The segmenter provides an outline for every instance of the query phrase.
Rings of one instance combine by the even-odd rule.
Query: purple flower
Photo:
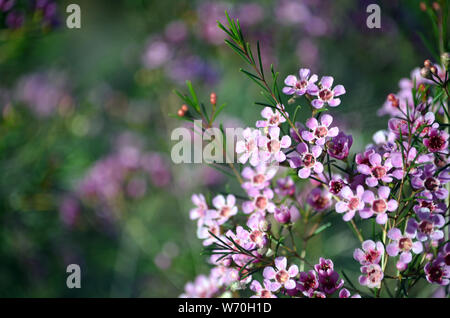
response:
[[[250,288],[252,291],[256,293],[257,294],[250,297],[252,298],[278,298],[272,293],[277,290],[276,288],[277,286],[269,280],[265,279],[263,283],[264,287],[257,281],[255,280],[251,283]]]
[[[190,210],[190,219],[192,220],[199,219],[203,218],[206,214],[208,207],[205,199],[203,195],[204,194],[193,194],[191,198],[192,201],[196,207]]]
[[[231,194],[229,194],[226,199],[223,195],[219,195],[215,197],[212,201],[212,203],[216,210],[215,211],[214,215],[212,217],[218,220],[219,224],[223,224],[224,223],[231,217],[237,214],[238,210],[239,209],[235,206],[236,202],[235,196]]]
[[[346,288],[342,288],[339,293],[339,298],[360,298],[362,297],[358,294],[354,294],[352,297],[351,294]]]
[[[14,6],[15,2],[15,0],[0,0],[0,11],[5,12],[9,10]]]
[[[412,177],[411,182],[414,189],[419,189],[424,188],[424,191],[420,194],[430,199],[435,198],[442,200],[448,197],[448,190],[443,186],[450,181],[449,172],[450,174],[450,169],[445,169],[436,176],[435,175],[437,168],[434,164],[426,164],[423,168],[419,169],[417,173]]]
[[[315,271],[311,270],[307,272],[300,272],[299,279],[299,283],[298,287],[301,292],[306,296],[311,297],[316,290],[318,289],[319,285],[319,283],[317,275]]]
[[[423,142],[430,152],[442,152],[447,154],[448,152],[448,144],[449,134],[442,130],[438,130],[437,128],[432,128],[429,133],[427,138],[424,139]]]
[[[378,264],[368,264],[370,265],[362,266],[361,269],[362,274],[359,278],[359,282],[362,286],[366,286],[369,288],[379,288],[382,280],[383,280],[384,274],[381,268]]]
[[[322,276],[319,272],[319,282],[320,290],[324,292],[326,294],[332,294],[343,286],[344,282],[341,278],[340,280],[339,274],[336,271],[332,270],[330,272],[323,275]]]
[[[386,212],[391,212],[397,210],[398,204],[396,200],[392,199],[388,201],[390,190],[387,186],[383,186],[378,189],[378,196],[375,196],[373,192],[369,190],[365,191],[362,197],[364,201],[370,205],[370,207],[367,207],[360,211],[360,216],[365,219],[370,217],[374,214],[376,214],[376,222],[379,224],[386,224],[388,217]]]
[[[328,185],[329,189],[330,192],[335,195],[339,195],[346,184],[341,178],[341,176],[337,175],[333,175],[331,180],[330,180]]]
[[[432,284],[438,284],[442,286],[447,286],[450,282],[450,268],[443,260],[438,258],[430,262],[425,265],[424,269],[426,276],[427,281]]]
[[[356,194],[353,193],[349,186],[344,186],[340,193],[343,200],[337,202],[335,208],[337,213],[342,213],[346,212],[343,217],[343,221],[350,221],[354,216],[356,211],[359,211],[363,209],[365,204],[362,199],[362,196],[364,192],[364,186],[358,185],[356,190]]]
[[[263,272],[264,278],[269,280],[274,281],[273,284],[274,290],[279,290],[282,286],[289,290],[295,288],[296,284],[293,278],[295,278],[298,274],[298,267],[295,265],[291,265],[288,270],[286,270],[287,266],[287,261],[286,257],[276,257],[275,262],[276,270],[272,267],[266,267]]]
[[[261,112],[261,116],[266,119],[265,120],[261,120],[256,122],[256,127],[260,128],[269,127],[276,127],[285,122],[286,118],[282,115],[278,109],[273,110],[271,107],[265,107]],[[281,109],[284,109],[284,106],[281,106]]]
[[[350,149],[352,145],[353,141],[353,139],[351,135],[346,135],[342,130],[339,134],[327,142],[328,154],[332,157],[340,160],[344,160],[348,157]]]
[[[296,188],[295,184],[291,177],[287,176],[288,177],[278,179],[276,182],[275,193],[279,195],[280,196],[292,196],[295,194]]]
[[[422,243],[418,241],[414,242],[415,233],[412,234],[407,232],[403,235],[398,228],[392,228],[387,235],[393,242],[386,247],[386,251],[388,255],[394,257],[401,253],[398,261],[396,266],[400,270],[405,270],[407,266],[412,260],[412,256],[411,251],[416,254],[420,254],[423,250]]]
[[[296,147],[297,155],[291,156],[288,161],[289,161],[291,168],[301,168],[298,172],[298,176],[303,179],[308,178],[311,174],[311,170],[318,174],[323,172],[323,164],[316,159],[321,155],[322,151],[321,147],[317,145],[311,147],[311,151],[309,151],[308,147],[305,143],[301,143]]]
[[[320,119],[320,125],[317,119],[313,117],[308,119],[306,122],[306,126],[311,130],[309,131],[305,130],[301,132],[302,138],[306,141],[322,146],[325,144],[326,138],[335,137],[338,135],[339,130],[337,127],[329,128],[333,120],[332,116],[327,114],[323,114]]]
[[[323,188],[317,187],[312,190],[308,196],[307,201],[307,202],[316,212],[320,212],[325,210],[329,208],[330,207],[332,202],[332,198],[331,193],[327,190]]]
[[[405,231],[411,235],[417,234],[418,241],[424,241],[429,238],[434,241],[440,240],[444,237],[444,233],[440,228],[444,226],[445,222],[445,218],[439,214],[434,214],[430,213],[428,209],[424,208],[421,211],[417,212],[418,218],[419,216],[419,221],[417,221],[413,218],[408,219],[407,227]]]
[[[21,12],[15,11],[11,11],[7,16],[5,22],[7,26],[11,29],[18,29],[23,25],[25,18],[24,14]]]
[[[310,69],[301,68],[299,71],[299,78],[293,75],[287,76],[284,82],[286,86],[282,90],[285,95],[291,95],[295,94],[299,96],[303,95],[307,93],[311,95],[316,95],[318,91],[318,87],[314,84],[318,79],[316,74],[310,76]]]
[[[318,99],[315,99],[311,102],[312,106],[318,109],[322,108],[326,104],[332,107],[336,107],[341,103],[341,99],[335,97],[345,94],[345,89],[343,85],[338,85],[332,89],[333,81],[334,81],[333,77],[329,76],[323,76],[319,85],[320,89],[316,94]]]
[[[300,217],[300,214],[297,208],[293,204],[289,209],[286,205],[282,205],[278,208],[275,208],[274,217],[277,222],[284,224],[292,222],[296,222]]]
[[[380,262],[381,258],[384,253],[384,247],[382,242],[375,242],[371,240],[367,240],[362,243],[362,249],[356,248],[353,255],[354,259],[358,261],[362,265],[377,264]]]

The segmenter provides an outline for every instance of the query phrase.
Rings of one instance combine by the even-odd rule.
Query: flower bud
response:
[[[442,52],[441,59],[442,63],[445,68],[446,69],[448,70],[449,69],[450,59],[450,53],[448,52],[444,52],[443,54]]]
[[[437,68],[435,66],[431,66],[430,69],[431,73],[436,75],[437,73]]]
[[[185,114],[185,112],[181,109],[179,109],[177,113],[179,117],[183,117]]]
[[[428,59],[424,61],[424,66],[427,68],[429,68],[433,65],[432,62]]]
[[[266,232],[270,230],[271,226],[271,224],[266,220],[264,220],[259,223],[259,229],[264,232]]]
[[[189,111],[188,110],[188,106],[184,104],[181,106],[181,110],[183,110],[185,112]]]
[[[268,249],[268,247],[266,246],[264,246],[262,247],[258,249],[257,248],[257,253],[261,255],[263,255],[267,253]]]
[[[214,105],[217,103],[217,97],[215,93],[213,91],[210,95],[210,102],[213,106]]]
[[[420,2],[420,8],[422,11],[426,11],[427,10],[427,6],[425,2]]]
[[[274,213],[274,217],[277,222],[284,224],[289,223],[291,218],[289,210],[286,206],[283,205],[279,207],[281,208],[276,208]]]
[[[438,4],[440,3],[434,2],[433,1],[432,6],[435,11],[439,11],[440,9],[440,5]]]
[[[431,72],[430,68],[424,67],[420,69],[420,74],[423,78],[430,79],[431,77]]]
[[[269,248],[266,253],[265,256],[270,257],[274,255],[274,251],[273,250]]]

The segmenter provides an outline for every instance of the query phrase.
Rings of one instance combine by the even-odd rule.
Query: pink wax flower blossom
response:
[[[429,238],[434,241],[438,241],[444,238],[444,233],[441,229],[445,223],[445,218],[440,214],[433,214],[426,208],[422,208],[417,214],[419,218],[419,221],[417,221],[413,218],[408,219],[407,225],[406,232],[412,235],[417,234],[417,239],[422,242],[427,240]]]
[[[365,219],[370,217],[375,214],[376,216],[376,222],[379,224],[385,224],[388,218],[387,213],[395,211],[399,205],[395,199],[388,200],[390,192],[389,188],[385,186],[381,186],[378,190],[378,197],[372,191],[368,190],[365,191],[362,197],[363,201],[369,204],[371,207],[367,207],[360,211],[361,218]]]
[[[356,190],[356,194],[353,193],[349,186],[344,186],[341,191],[340,194],[343,200],[336,203],[335,209],[337,213],[344,213],[343,218],[344,221],[350,221],[354,216],[356,211],[359,211],[363,209],[365,205],[363,199],[362,201],[362,196],[364,192],[364,186],[358,185]]]
[[[300,214],[298,210],[295,205],[290,206],[292,207],[288,207],[285,205],[280,205],[280,207],[279,208],[275,208],[274,215],[275,220],[280,223],[284,224],[292,222],[292,223],[297,221],[300,217]]]
[[[296,288],[296,284],[294,279],[299,273],[297,265],[291,265],[286,271],[287,265],[287,261],[286,257],[276,257],[275,261],[276,270],[272,267],[266,267],[263,272],[264,278],[269,280],[273,282],[273,286],[275,290],[279,290],[282,286],[283,287],[288,290]]]
[[[353,141],[353,139],[351,135],[347,135],[343,132],[341,131],[327,142],[328,154],[332,157],[340,160],[344,160],[348,157],[350,149],[352,145]]]
[[[431,200],[425,199],[418,199],[416,202],[418,203],[413,207],[414,213],[418,213],[424,208],[428,209],[432,214],[437,213],[445,213],[446,210],[447,212],[447,205],[443,202],[435,202]]]
[[[342,190],[346,185],[345,181],[338,175],[333,175],[331,180],[330,180],[328,184],[329,190],[333,195],[340,195],[340,194]]]
[[[384,253],[384,247],[382,242],[375,242],[371,240],[367,240],[362,243],[362,249],[357,248],[354,252],[353,256],[355,260],[356,260],[362,265],[377,264],[380,262],[381,258]]]
[[[362,297],[358,294],[351,295],[351,294],[346,288],[342,288],[339,293],[339,298],[360,298]]]
[[[415,147],[411,147],[404,141],[403,146],[400,150],[391,152],[390,155],[392,165],[395,169],[392,173],[393,176],[398,179],[402,179],[409,168],[409,174],[412,175],[416,174],[418,168],[412,167],[415,164],[423,164],[428,162],[432,162],[434,156],[430,154],[423,154],[419,155]]]
[[[286,160],[286,155],[282,151],[282,149],[290,148],[291,144],[291,140],[289,136],[285,135],[280,139],[280,127],[270,127],[268,136],[260,136],[258,140],[258,147],[265,147],[265,149],[260,151],[260,157],[264,162],[268,162],[272,158],[278,162],[282,162]]]
[[[258,143],[258,139],[261,135],[260,131],[256,129],[246,128],[243,132],[243,140],[238,140],[236,144],[236,153],[241,154],[239,158],[240,163],[244,164],[250,159],[249,163],[253,166],[257,166],[260,162]]]
[[[411,127],[410,126],[406,120],[397,118],[391,118],[388,122],[388,126],[389,130],[395,134],[398,138],[400,135],[404,136],[408,136],[409,134],[410,128],[412,133],[415,133],[414,126]]]
[[[276,291],[277,284],[274,287],[274,283],[267,279],[265,279],[263,283],[264,287],[257,281],[255,280],[251,282],[250,288],[252,291],[256,293],[257,294],[250,297],[252,298],[278,298],[272,293]]]
[[[218,287],[215,280],[211,279],[205,275],[198,275],[194,282],[190,282],[186,284],[184,293],[180,295],[180,298],[209,298],[213,297],[216,292],[218,291]]]
[[[320,257],[319,260],[319,264],[314,265],[314,268],[316,272],[317,272],[319,276],[330,275],[334,270],[334,265],[331,259],[326,259],[322,257]]]
[[[278,179],[276,182],[275,193],[280,196],[294,196],[296,191],[296,187],[294,182],[292,178],[288,176],[287,177]]]
[[[225,198],[223,195],[219,195],[215,197],[212,201],[212,203],[216,210],[213,212],[215,212],[212,216],[213,218],[218,219],[218,223],[221,224],[225,223],[229,218],[237,214],[238,210],[238,209],[235,204],[236,204],[236,200],[234,195],[230,194]]]
[[[219,223],[215,220],[207,216],[206,216],[203,221],[203,222],[198,225],[197,232],[197,237],[202,240],[203,240],[203,244],[204,246],[208,246],[212,244],[218,240],[213,236],[220,237],[221,235],[221,231]]]
[[[319,109],[323,107],[323,106],[327,104],[332,107],[337,107],[341,102],[340,98],[335,98],[346,93],[345,89],[343,85],[338,85],[332,89],[333,81],[334,81],[333,77],[329,76],[323,76],[319,85],[320,88],[317,94],[317,99],[314,99],[311,103],[314,108]]]
[[[306,126],[311,130],[309,131],[305,130],[301,132],[302,138],[306,141],[322,146],[324,145],[327,138],[336,137],[340,130],[336,127],[329,128],[333,120],[332,116],[327,114],[323,114],[320,118],[320,125],[318,120],[314,117],[310,118],[306,121]]]
[[[319,187],[315,187],[310,193],[307,198],[307,202],[316,212],[320,212],[324,211],[330,207],[332,203],[332,197],[331,193],[327,190],[323,188]]]
[[[248,226],[250,231],[249,234],[249,240],[255,244],[258,248],[262,248],[268,244],[269,243],[269,239],[265,232],[262,228],[262,223],[261,225],[262,220],[259,218],[254,217],[250,217],[247,222],[247,226]],[[256,215],[258,214],[254,214],[251,216]]]
[[[373,187],[377,186],[379,182],[383,182],[388,183],[392,181],[392,174],[388,172],[392,169],[392,164],[390,159],[386,159],[382,164],[382,158],[379,153],[374,153],[369,155],[369,165],[365,164],[358,164],[357,168],[358,172],[368,176],[366,179],[366,183],[369,187]]]
[[[261,116],[266,120],[261,120],[256,122],[256,128],[272,127],[276,127],[285,122],[286,122],[286,118],[282,115],[278,109],[273,110],[271,107],[265,107],[261,112]],[[280,106],[281,109],[284,109],[284,106]]]
[[[254,199],[250,201],[245,201],[242,205],[243,212],[247,214],[254,212],[259,212],[264,213],[267,211],[273,213],[275,209],[275,204],[271,201],[274,196],[273,190],[267,188],[261,191],[261,192],[257,190],[253,190],[249,191],[249,195]]]
[[[256,189],[261,190],[269,186],[271,180],[275,175],[277,171],[277,167],[269,166],[263,163],[261,163],[253,169],[249,167],[245,167],[242,172],[242,176],[247,180],[241,185],[246,191],[250,191],[252,189]]]
[[[387,235],[393,242],[386,247],[386,251],[389,256],[394,257],[400,253],[400,257],[396,265],[399,270],[405,270],[412,259],[411,251],[415,253],[415,254],[419,254],[423,251],[423,247],[421,241],[412,241],[415,237],[415,233],[411,234],[406,231],[404,236],[398,228],[393,228],[389,230]]]
[[[311,297],[315,291],[319,288],[319,283],[318,279],[317,274],[314,270],[311,270],[307,272],[300,272],[299,279],[299,283],[298,287],[301,292],[307,297]]]
[[[203,218],[206,214],[208,207],[205,198],[202,194],[193,194],[191,199],[193,203],[196,207],[190,210],[190,219],[192,220],[199,219]]]
[[[437,152],[448,154],[448,144],[449,134],[443,130],[440,130],[436,128],[435,129],[433,124],[433,127],[428,134],[427,138],[424,138],[423,142],[429,151],[434,153]]]
[[[381,268],[378,264],[368,264],[370,265],[362,266],[361,269],[362,274],[359,278],[359,282],[362,286],[366,286],[369,288],[379,288],[382,280],[383,280],[384,276],[384,274]]]
[[[299,69],[299,78],[293,75],[288,75],[284,81],[286,86],[282,90],[285,95],[291,95],[295,94],[299,96],[303,95],[306,93],[310,95],[316,95],[318,91],[318,87],[314,83],[318,80],[318,76],[315,74],[311,75],[311,70],[304,68]]]
[[[438,258],[430,262],[425,265],[424,269],[426,276],[427,281],[432,284],[437,284],[443,286],[449,285],[450,281],[450,266],[446,264],[443,260]]]
[[[296,148],[298,154],[293,156],[289,157],[289,161],[291,168],[300,168],[298,172],[298,176],[303,179],[308,178],[311,174],[311,170],[318,174],[323,172],[323,164],[316,159],[321,155],[322,151],[321,147],[317,145],[312,146],[310,152],[306,143],[300,143]]]

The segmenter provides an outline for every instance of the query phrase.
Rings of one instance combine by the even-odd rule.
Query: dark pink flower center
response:
[[[330,188],[330,192],[334,194],[338,194],[342,189],[344,185],[343,182],[339,181],[331,181]]]
[[[314,134],[315,134],[316,137],[321,138],[326,137],[328,133],[328,129],[326,127],[322,126],[318,127],[317,127]]]
[[[265,176],[262,174],[258,174],[253,177],[253,183],[256,184],[262,184],[265,180]]]
[[[268,202],[267,198],[263,196],[260,196],[256,198],[255,203],[256,207],[261,210],[264,210],[267,206]]]
[[[445,140],[439,135],[434,135],[429,138],[429,148],[436,151],[439,150],[441,150],[445,144]]]
[[[383,178],[386,174],[386,169],[382,166],[377,166],[373,168],[372,169],[372,173],[375,178],[379,179]]]
[[[281,148],[280,142],[277,140],[271,140],[267,145],[268,151],[273,153],[277,153]]]
[[[328,101],[332,99],[333,97],[333,93],[330,89],[326,88],[325,88],[321,90],[320,90],[319,94],[319,98],[324,101]]]
[[[426,189],[430,191],[435,191],[439,188],[440,184],[440,181],[438,179],[431,177],[430,177],[426,179],[424,183]]]
[[[305,80],[299,80],[301,81],[297,81],[295,85],[295,88],[299,90],[305,88],[307,86],[308,82]]]
[[[231,212],[231,211],[230,207],[226,206],[225,206],[221,208],[220,212],[220,216],[225,217],[229,217]]]
[[[305,167],[309,168],[315,165],[315,157],[311,154],[308,153],[304,155],[303,159],[303,163],[305,166]]]
[[[271,298],[272,295],[271,292],[265,289],[263,290],[262,290],[260,295],[262,295],[259,297],[264,298]]]
[[[283,284],[289,280],[289,276],[288,272],[284,270],[280,270],[280,271],[276,273],[275,279],[281,284]]]
[[[348,208],[351,210],[356,210],[358,208],[359,204],[359,199],[356,197],[354,197],[350,199],[348,203]]]
[[[374,200],[372,206],[373,211],[377,213],[382,213],[386,211],[387,207],[386,201],[383,199],[376,199],[378,200]]]
[[[411,239],[405,237],[400,239],[398,245],[400,250],[404,251],[405,252],[409,252],[407,251],[411,250],[413,244]]]
[[[419,225],[419,230],[423,233],[427,235],[430,235],[433,231],[434,227],[433,223],[430,222],[426,220],[423,220]]]
[[[368,251],[367,251],[365,255],[365,258],[368,263],[372,263],[376,261],[376,259],[380,256],[380,252],[376,250],[372,249]]]

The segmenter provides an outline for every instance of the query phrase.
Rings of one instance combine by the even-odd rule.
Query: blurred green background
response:
[[[426,37],[431,34],[426,16],[419,8],[419,1],[384,1],[380,4],[382,29],[368,29],[366,7],[375,1],[355,0],[195,1],[191,0],[129,1],[85,0],[57,1],[56,22],[47,25],[32,1],[17,1],[25,15],[25,23],[15,30],[7,26],[7,12],[1,12],[0,53],[0,297],[175,297],[182,293],[185,283],[209,269],[195,233],[196,225],[188,217],[191,193],[212,193],[234,183],[209,167],[198,165],[172,165],[170,158],[170,131],[183,123],[168,116],[180,107],[181,102],[173,92],[174,88],[184,90],[184,81],[190,78],[203,100],[208,101],[210,92],[217,92],[219,103],[228,103],[219,120],[229,125],[254,125],[261,109],[253,103],[260,98],[258,89],[239,72],[242,62],[223,43],[224,36],[216,26],[216,19],[223,20],[225,9],[238,18],[249,39],[261,41],[264,64],[273,63],[281,78],[297,73],[299,67],[307,67],[320,75],[331,75],[348,90],[340,107],[331,111],[342,128],[354,136],[353,152],[361,151],[374,132],[387,126],[387,120],[375,115],[389,93],[398,91],[398,81],[431,56],[420,39],[419,32]],[[314,261],[320,256],[332,258],[338,268],[344,268],[355,279],[360,268],[350,255],[358,244],[339,216],[332,216],[333,226],[310,244],[309,258]],[[66,266],[72,263],[80,264],[82,274],[82,289],[66,288]],[[71,2],[81,6],[81,29],[67,29],[65,8]]]

